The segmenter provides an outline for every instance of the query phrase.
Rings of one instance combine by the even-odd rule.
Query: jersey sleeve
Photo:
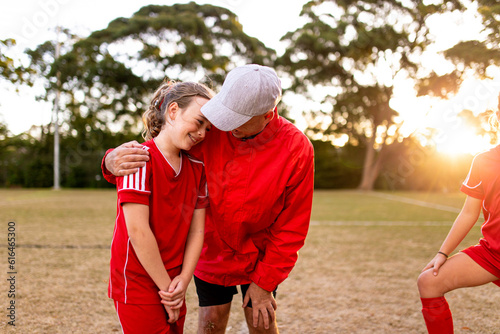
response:
[[[209,205],[208,189],[207,184],[204,168],[202,168],[202,172],[200,180],[200,184],[198,192],[198,196],[196,205],[195,209],[207,208]]]
[[[118,200],[118,204],[129,203],[135,203],[149,205],[149,200],[151,193],[150,180],[151,182],[151,165],[148,161],[144,167],[139,168],[138,172],[124,176],[116,177],[117,184]]]
[[[477,155],[473,160],[468,174],[466,178],[462,184],[460,190],[467,195],[479,199],[483,199],[485,195],[484,190],[482,183],[481,170],[481,155]]]

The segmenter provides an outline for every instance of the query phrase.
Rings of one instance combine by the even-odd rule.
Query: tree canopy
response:
[[[500,66],[500,4],[494,0],[477,0],[473,2],[478,5],[478,12],[482,20],[483,26],[484,39],[461,41],[451,48],[444,51],[443,55],[455,65],[451,72],[443,74],[438,74],[433,72],[427,77],[420,80],[419,87],[419,94],[435,96],[445,98],[457,93],[460,87],[470,70],[481,79],[490,78],[487,71],[490,66]]]
[[[310,95],[320,88],[329,88],[328,92],[321,102],[327,106],[321,110],[312,111],[318,122],[310,125],[310,132],[319,132],[324,136],[345,137],[349,143],[366,147],[363,174],[359,187],[363,189],[372,189],[375,181],[379,174],[387,146],[401,139],[394,118],[398,113],[389,106],[397,77],[415,77],[418,66],[418,57],[430,42],[428,38],[428,28],[425,23],[427,18],[434,14],[463,8],[459,1],[447,1],[439,5],[425,5],[420,1],[411,1],[403,2],[392,0],[375,1],[369,0],[348,1],[316,0],[307,3],[303,8],[301,15],[308,18],[309,22],[297,30],[287,34],[282,38],[290,44],[281,60],[280,65],[293,79],[292,90]]]
[[[109,23],[107,28],[94,32],[85,38],[78,38],[65,31],[66,40],[61,49],[61,56],[55,60],[55,41],[47,41],[28,53],[31,60],[30,68],[34,68],[39,79],[46,78],[46,95],[40,98],[47,100],[53,99],[54,91],[58,90],[64,94],[61,109],[70,110],[71,115],[81,115],[86,118],[90,127],[103,129],[115,121],[125,126],[136,125],[138,120],[135,116],[146,109],[152,92],[167,78],[173,80],[204,80],[212,86],[217,86],[223,81],[226,71],[242,63],[252,62],[262,64],[269,64],[274,60],[275,51],[265,47],[263,43],[245,34],[235,15],[226,9],[209,5],[199,5],[192,2],[187,4],[177,4],[170,6],[158,6],[154,5],[143,7],[130,18],[118,18]]]
[[[8,50],[15,46],[17,42],[13,39],[9,38],[4,40],[0,40],[0,77],[10,82],[10,83],[19,84],[21,83],[30,84],[30,82],[28,79],[31,72],[29,68],[23,68],[20,64],[16,64],[15,60],[12,57],[8,56]]]

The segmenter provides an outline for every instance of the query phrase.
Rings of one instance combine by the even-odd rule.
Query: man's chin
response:
[[[235,133],[234,131],[231,131],[232,134],[235,138],[239,139],[244,138],[244,135],[243,134],[239,132]]]

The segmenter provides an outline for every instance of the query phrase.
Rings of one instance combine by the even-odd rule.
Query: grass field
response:
[[[364,193],[352,191],[317,191],[315,195],[311,228],[297,265],[289,277],[278,289],[278,317],[281,333],[425,333],[425,327],[420,312],[420,303],[415,281],[420,271],[436,252],[463,203],[465,196],[459,193],[443,194],[408,193]],[[0,190],[0,255],[3,264],[0,285],[0,333],[112,333],[120,331],[112,303],[106,296],[107,288],[109,249],[115,218],[115,192],[111,190]],[[480,287],[452,292],[446,297],[453,311],[456,333],[500,333],[500,290],[492,284]],[[9,222],[15,222],[16,234],[16,327],[8,326],[8,294],[7,233]],[[240,296],[236,296],[227,333],[245,333]],[[186,333],[196,333],[197,299],[191,284],[187,301],[189,311],[186,324]],[[476,243],[480,236],[479,223],[471,232],[461,247]]]

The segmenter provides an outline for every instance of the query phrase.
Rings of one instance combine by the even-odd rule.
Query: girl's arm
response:
[[[149,206],[135,203],[124,203],[123,208],[127,229],[130,241],[141,264],[160,290],[166,290],[169,286],[171,282],[170,278],[163,264],[157,242],[151,229],[149,223]],[[178,316],[178,312],[167,309],[169,316],[169,322],[175,322]]]
[[[455,250],[472,228],[476,222],[480,214],[481,210],[482,200],[469,196],[467,196],[465,203],[460,213],[456,219],[446,238],[440,248],[438,253],[427,265],[423,270],[424,271],[430,268],[434,268],[434,275],[438,274],[439,269],[444,262],[446,262],[447,258],[444,254],[450,255]]]
[[[185,252],[182,267],[182,271],[179,276],[175,277],[167,290],[167,288],[159,292],[163,300],[162,302],[166,305],[172,306],[174,308],[180,308],[184,299],[186,291],[192,277],[200,255],[203,244],[204,236],[205,216],[206,208],[196,209],[195,208],[186,243]]]
[[[188,280],[188,284],[193,275],[200,256],[203,245],[204,237],[205,217],[206,211],[205,207],[200,209],[195,209],[187,238],[182,270],[180,276]]]

